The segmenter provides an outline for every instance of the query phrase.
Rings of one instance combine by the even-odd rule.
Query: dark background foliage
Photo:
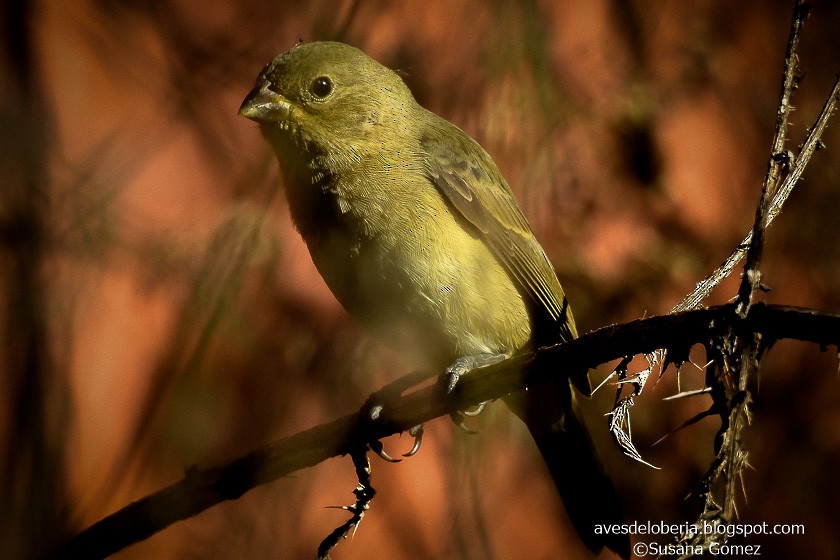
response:
[[[738,244],[751,225],[768,154],[792,5],[788,2],[661,1],[527,2],[262,2],[80,0],[76,2],[9,2],[2,7],[3,49],[0,58],[0,414],[0,557],[20,557],[88,524],[132,500],[178,479],[189,465],[211,465],[360,407],[368,393],[405,371],[389,352],[370,340],[350,321],[322,283],[289,220],[274,160],[254,125],[235,113],[263,64],[299,40],[341,39],[401,72],[421,103],[464,128],[492,154],[513,187],[569,294],[581,330],[667,311]],[[374,460],[374,480],[379,493],[356,538],[338,547],[334,558],[547,558],[583,554],[525,431],[497,404],[473,422],[481,434],[465,436],[444,420],[430,424],[422,453],[396,466]],[[746,443],[752,454],[740,511],[744,523],[804,523],[806,535],[750,537],[733,543],[763,545],[763,558],[838,557],[840,546],[833,496],[840,495],[840,412],[836,353],[792,342],[774,346],[755,391],[755,418]],[[345,518],[342,512],[321,507],[349,502],[355,481],[348,459],[327,462],[207,511],[119,554],[117,558],[311,558],[320,539]],[[688,521],[700,510],[690,494],[710,461],[717,421],[710,419],[651,445],[709,403],[659,401],[678,389],[673,369],[658,384],[650,383],[633,412],[636,448],[661,471],[630,461],[610,444],[603,416],[612,402],[607,390],[585,405],[598,448],[626,503],[628,521]],[[840,126],[836,123],[769,235],[763,265],[768,301],[837,311],[840,306],[840,164]],[[803,84],[795,96],[790,145],[798,145],[840,68],[837,3],[816,1],[802,39]],[[701,373],[686,364],[679,377],[681,388],[702,386]],[[710,300],[720,304],[733,296],[738,279],[732,277]],[[392,437],[385,448],[403,451],[409,443]]]

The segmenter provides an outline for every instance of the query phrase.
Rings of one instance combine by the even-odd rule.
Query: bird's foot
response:
[[[407,389],[420,383],[430,376],[424,372],[415,372],[396,380],[370,396],[360,410],[359,414],[361,422],[372,423],[379,421],[385,407],[384,403],[391,398],[397,398]],[[401,456],[408,458],[416,454],[421,447],[423,434],[423,424],[411,428],[408,433],[414,440],[411,450]],[[396,463],[403,459],[393,457],[386,452],[381,441],[376,440],[369,443],[370,449],[385,461]]]
[[[453,394],[460,378],[475,369],[490,365],[510,357],[506,354],[497,354],[487,353],[460,357],[453,362],[441,376],[439,382],[443,387],[447,395]],[[464,415],[473,417],[479,415],[484,409],[487,403],[486,401],[477,405],[474,410],[464,411],[454,411],[450,413],[451,419],[459,428],[468,433],[475,434],[476,432],[467,427],[464,423]]]

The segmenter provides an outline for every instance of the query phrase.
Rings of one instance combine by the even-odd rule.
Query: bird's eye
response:
[[[310,91],[312,95],[319,99],[324,99],[333,91],[333,84],[330,78],[325,76],[321,76],[314,79],[310,85]]]

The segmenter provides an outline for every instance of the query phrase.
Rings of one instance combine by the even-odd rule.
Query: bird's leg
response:
[[[446,390],[447,394],[451,394],[454,390],[461,376],[466,374],[475,369],[494,364],[510,357],[505,353],[485,353],[460,357],[448,366],[442,377],[441,381]]]
[[[496,354],[492,353],[485,353],[460,357],[447,367],[446,371],[441,375],[440,382],[449,396],[453,393],[458,382],[461,377],[475,369],[490,365],[501,361],[508,358],[508,354],[500,353]],[[486,405],[486,401],[479,404],[474,411],[466,411],[462,412],[454,411],[450,415],[454,423],[469,433],[475,433],[465,426],[462,414],[469,416],[476,416],[482,412]]]
[[[397,398],[406,390],[422,382],[430,377],[429,372],[417,371],[402,377],[392,382],[370,396],[360,410],[360,415],[363,420],[369,422],[376,422],[384,409],[384,402],[392,398]],[[413,448],[402,456],[411,457],[419,451],[422,442],[423,428],[422,424],[411,428],[408,433],[414,440]],[[398,462],[402,459],[395,458],[386,453],[382,442],[377,440],[370,443],[370,449],[376,453],[380,458],[389,462]]]

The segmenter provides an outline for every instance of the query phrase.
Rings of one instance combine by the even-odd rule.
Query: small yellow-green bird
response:
[[[419,106],[401,77],[355,48],[335,41],[299,44],[266,65],[240,109],[240,114],[259,123],[279,162],[293,219],[326,283],[348,312],[377,337],[405,355],[413,366],[435,369],[454,379],[474,368],[500,360],[543,343],[566,341],[577,335],[571,311],[554,270],[493,160],[481,146],[456,126]],[[595,525],[623,523],[620,504],[573,409],[574,395],[567,379],[558,383],[510,397],[507,404],[525,421],[542,454],[579,536],[594,553],[606,546],[625,557],[630,555],[627,535],[596,534]]]

